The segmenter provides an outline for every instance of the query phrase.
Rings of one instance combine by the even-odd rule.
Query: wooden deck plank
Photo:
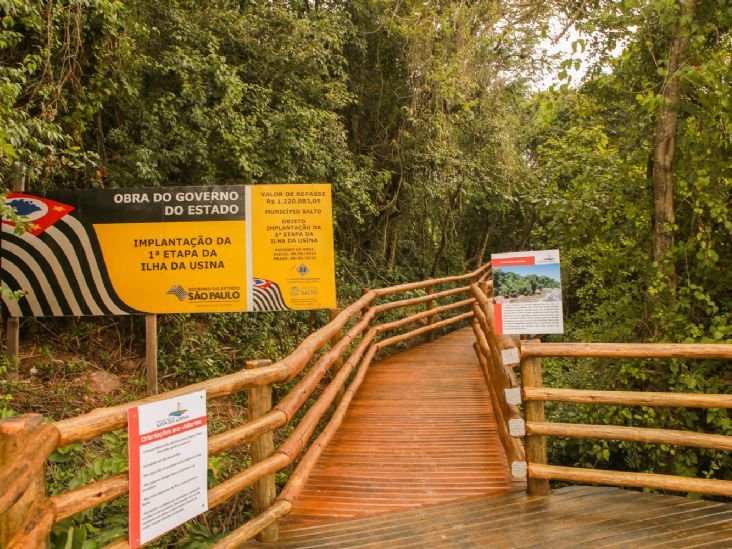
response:
[[[636,543],[640,540],[657,534],[661,531],[669,534],[668,524],[683,528],[688,520],[713,514],[713,508],[721,505],[724,509],[724,504],[713,502],[686,499],[682,502],[678,502],[665,513],[653,518],[644,519],[638,522],[626,524],[623,532],[619,533],[613,530],[605,531],[602,536],[594,536],[590,542],[578,544],[578,547],[588,547],[617,548],[629,543]]]
[[[282,528],[287,529],[287,523],[322,517],[346,518],[416,507],[488,494],[504,494],[523,489],[525,485],[511,478],[506,457],[499,440],[489,394],[472,347],[473,337],[471,330],[460,330],[439,340],[384,359],[373,365],[354,399],[338,432],[319,460],[301,496],[295,501],[292,512],[282,522]]]
[[[462,500],[458,504],[454,503],[438,506],[445,517],[453,516],[457,517],[474,512],[483,513],[490,512],[492,522],[503,513],[515,513],[518,508],[527,505],[527,499],[522,492],[496,498],[494,506],[493,500],[484,497]],[[379,527],[381,529],[400,524],[403,520],[400,514],[369,515],[362,518],[352,519],[339,524],[338,529],[341,534],[353,533]],[[311,538],[317,539],[325,532],[330,531],[333,527],[331,523],[319,521],[310,523],[297,523],[292,531],[288,533],[288,540],[294,539]],[[564,491],[557,498],[575,498],[584,497],[583,493],[576,491]],[[415,511],[418,516],[423,517],[428,515],[435,506],[428,506]],[[529,499],[528,504],[532,505],[538,502]]]
[[[368,516],[343,521],[290,524],[290,529],[284,530],[280,541],[266,546],[252,542],[249,548],[292,549],[358,548],[363,549],[395,548],[402,549],[462,548],[595,547],[730,547],[732,539],[732,505],[613,488],[584,487],[555,490],[549,497],[529,497],[518,492],[494,497],[489,496],[418,508],[396,513]]]
[[[324,451],[290,515],[280,521],[280,540],[273,544],[247,543],[249,549],[383,549],[421,549],[585,547],[599,548],[652,547],[732,547],[732,505],[607,487],[572,486],[556,490],[548,497],[527,497],[524,483],[514,482],[509,476],[507,460],[499,440],[490,399],[472,348],[473,336],[469,330],[460,330],[440,339],[375,363],[364,381],[335,437]]]

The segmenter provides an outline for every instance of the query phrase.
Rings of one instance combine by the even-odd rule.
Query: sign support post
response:
[[[10,363],[6,375],[7,379],[12,380],[18,379],[19,375],[19,349],[20,321],[18,317],[9,316],[6,319],[6,350],[10,359]],[[25,189],[25,175],[22,175],[14,180],[12,187],[12,192],[23,192]]]
[[[149,397],[158,393],[158,343],[157,318],[157,314],[146,314],[145,318],[146,338],[146,375],[147,393]]]

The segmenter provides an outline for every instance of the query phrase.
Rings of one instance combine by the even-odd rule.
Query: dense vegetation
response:
[[[731,0],[660,0],[523,2],[433,2],[370,0],[233,0],[145,2],[141,0],[0,0],[0,178],[6,190],[22,182],[31,189],[331,181],[334,185],[338,295],[346,303],[363,288],[473,268],[493,252],[548,247],[562,249],[567,339],[589,341],[730,341],[732,337],[732,46]],[[279,357],[288,351],[322,317],[292,314],[170,316],[163,319],[161,368],[167,384],[182,384],[234,370],[242,357]],[[724,363],[556,361],[547,365],[549,381],[568,386],[730,392],[732,375]],[[623,443],[557,442],[553,446],[553,462],[732,478],[732,457],[725,452]],[[72,372],[86,358],[105,368],[139,350],[139,322],[110,320],[101,326],[84,320],[25,322],[23,337],[57,341],[59,348],[41,344],[42,355],[67,354],[63,372]],[[551,410],[559,418],[732,433],[732,421],[725,411],[566,407]],[[84,447],[56,455],[53,483],[78,483],[124,469],[124,439],[110,434],[92,459]],[[537,47],[555,12],[586,33],[574,42],[575,56],[562,60],[561,84],[540,92],[536,85],[549,58]],[[124,521],[121,509],[67,520],[56,532],[56,544],[77,547],[110,538]],[[0,394],[0,414],[36,408],[53,417],[74,412],[76,404],[53,407],[10,384]],[[196,524],[178,538],[191,546],[236,523],[223,514],[209,524]],[[569,82],[568,70],[581,62],[588,71],[580,82]],[[212,463],[212,477],[233,464],[223,457]]]

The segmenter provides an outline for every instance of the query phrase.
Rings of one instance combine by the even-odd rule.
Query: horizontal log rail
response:
[[[665,358],[711,360],[732,360],[732,344],[684,344],[662,343],[557,343],[521,342],[521,354],[525,357],[550,357],[625,358]]]
[[[628,426],[575,424],[546,422],[526,422],[526,435],[532,435],[592,439],[605,439],[657,444],[664,444],[732,451],[732,436],[721,435],[657,428],[645,428]]]
[[[473,312],[468,312],[448,319],[443,320],[430,325],[415,329],[409,332],[380,341],[376,344],[378,349],[381,349],[391,345],[409,340],[426,333],[455,324],[473,317]]]
[[[558,388],[545,388],[523,387],[523,398],[527,401],[551,401],[592,404],[663,407],[723,408],[732,408],[732,394],[671,393],[655,392],[609,391],[582,390]]]
[[[732,481],[725,481],[713,479],[704,479],[658,474],[625,472],[567,467],[530,463],[528,467],[529,475],[534,478],[546,480],[559,480],[573,482],[642,488],[649,488],[663,490],[704,494],[732,497]]]
[[[432,302],[439,299],[463,293],[468,293],[470,289],[468,285],[454,288],[431,294],[383,303],[373,307],[377,315],[378,314],[399,308],[404,308]]]
[[[332,318],[330,322],[309,336],[287,357],[272,364],[244,370],[141,400],[95,410],[83,415],[44,425],[31,435],[20,454],[28,454],[29,459],[19,459],[13,467],[0,470],[0,481],[9,487],[0,496],[0,514],[7,512],[24,493],[53,450],[75,443],[86,441],[125,426],[127,410],[131,407],[205,389],[209,399],[232,395],[254,386],[268,386],[290,380],[305,371],[293,389],[266,414],[209,438],[209,455],[215,455],[231,450],[287,425],[306,404],[331,369],[337,368],[330,379],[287,438],[273,454],[209,489],[209,510],[219,506],[249,486],[299,461],[280,497],[264,511],[221,541],[215,547],[235,547],[263,530],[289,511],[322,451],[337,430],[369,366],[381,348],[472,319],[473,297],[434,307],[436,301],[469,292],[469,286],[462,286],[376,305],[374,299],[437,286],[484,279],[490,272],[490,263],[471,273],[366,291],[361,297]],[[67,492],[35,501],[9,547],[27,546],[28,540],[41,540],[47,537],[53,524],[71,516],[124,496],[129,492],[129,476],[125,473],[101,479]],[[379,325],[373,325],[377,314],[429,303],[431,309]],[[307,445],[328,410],[335,403],[335,411],[315,441]],[[386,333],[426,321],[432,323],[395,336],[382,338]],[[119,539],[108,545],[107,549],[128,547],[127,539]],[[327,343],[331,347],[308,366]],[[456,311],[455,316],[434,320],[442,315]]]
[[[414,290],[427,288],[431,286],[439,285],[447,283],[464,281],[473,279],[477,280],[490,269],[490,263],[487,263],[475,271],[462,275],[431,279],[424,281],[399,285],[373,290],[378,297],[381,297]]]
[[[470,298],[428,310],[402,319],[381,325],[377,328],[380,333],[397,329],[410,325],[431,317],[448,311],[453,309],[470,306],[474,299]]]

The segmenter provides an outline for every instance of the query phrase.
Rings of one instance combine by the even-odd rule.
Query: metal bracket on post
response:
[[[508,366],[520,363],[520,356],[518,348],[512,347],[512,348],[501,349],[501,355],[504,365],[504,366]]]

